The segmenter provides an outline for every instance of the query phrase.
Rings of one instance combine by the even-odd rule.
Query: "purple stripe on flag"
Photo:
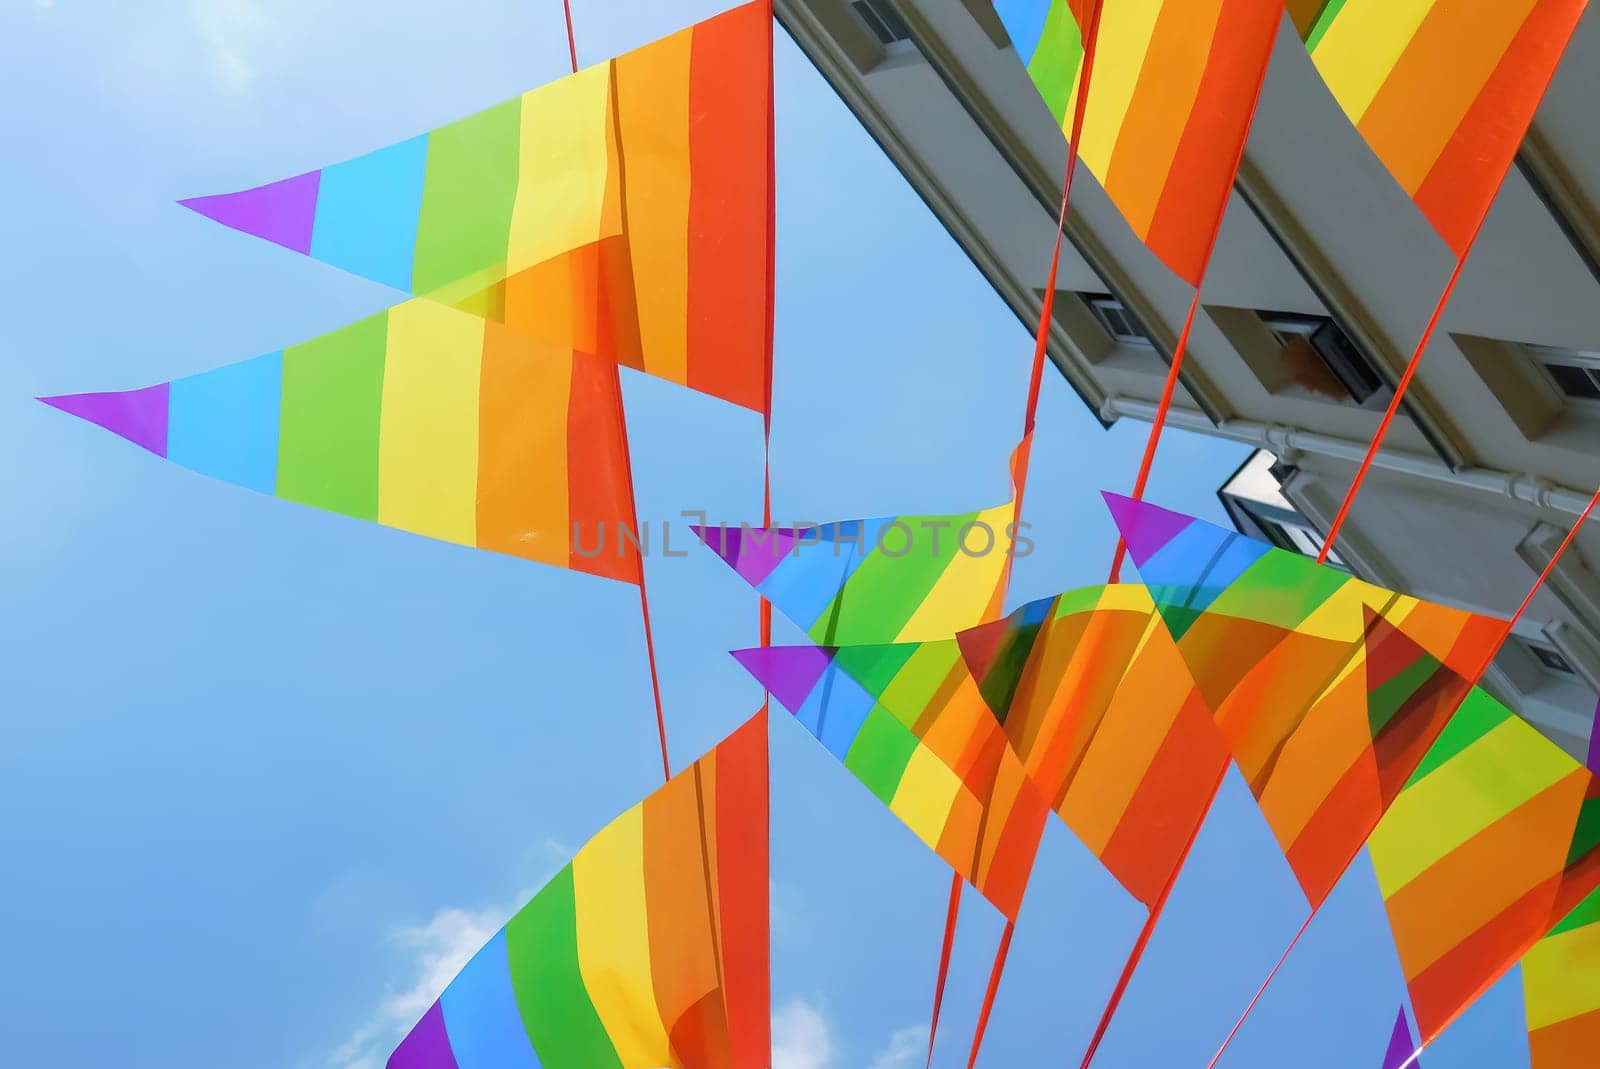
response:
[[[104,428],[162,457],[167,456],[169,401],[169,384],[163,384],[129,391],[63,395],[37,398],[44,403]]]
[[[182,205],[228,227],[268,240],[300,253],[310,255],[321,175],[318,170],[243,191],[199,197],[180,201]]]
[[[1399,1011],[1386,1055],[1383,1064],[1383,1069],[1396,1069],[1413,1064],[1409,1061],[1416,1052],[1416,1046],[1403,1005]]]
[[[387,1069],[459,1069],[450,1045],[440,1004],[436,1001],[390,1056],[387,1062]]]
[[[721,526],[714,527],[691,526],[694,533],[752,586],[759,586],[782,562],[798,540],[798,532],[792,528],[756,528]],[[807,529],[808,539],[815,541],[815,529]]]
[[[732,655],[791,713],[798,712],[831,662],[831,652],[817,646],[795,646],[791,647],[765,647],[734,651]]]
[[[1196,520],[1189,517],[1115,493],[1103,491],[1102,495],[1136,565],[1141,565]]]

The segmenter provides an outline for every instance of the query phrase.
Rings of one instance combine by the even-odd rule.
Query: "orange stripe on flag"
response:
[[[720,1003],[719,965],[710,913],[708,878],[703,863],[709,813],[703,809],[703,766],[697,763],[686,774],[670,779],[644,807],[644,869],[653,985],[662,1020],[667,1024],[672,1047],[683,1063],[694,1065],[724,1064],[727,1039]]]
[[[1104,184],[1137,235],[1147,233],[1172,167],[1175,153],[1194,108],[1220,14],[1221,0],[1166,0],[1158,17],[1131,101],[1118,134]]]
[[[1436,0],[1359,121],[1358,130],[1408,194],[1414,194],[1490,77],[1536,0]]]
[[[1511,164],[1587,0],[1540,0],[1414,196],[1418,206],[1458,257],[1464,254]]]
[[[1225,0],[1191,116],[1172,162],[1164,189],[1145,241],[1182,279],[1197,287],[1213,237],[1221,224],[1241,146],[1248,133],[1253,104],[1267,66],[1280,18],[1281,6],[1256,0]]]
[[[477,546],[561,567],[582,566],[570,553],[568,415],[573,357],[569,351],[552,349],[497,324],[489,323],[485,333],[479,404],[479,464],[476,500]]]
[[[770,71],[768,13],[760,4],[750,4],[696,28],[692,41],[689,80],[689,141],[691,181],[688,222],[687,385],[757,411],[765,409],[767,280],[759,268],[767,259],[768,184],[765,180]]]

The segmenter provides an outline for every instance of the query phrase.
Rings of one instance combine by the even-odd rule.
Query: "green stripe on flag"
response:
[[[511,221],[520,173],[521,99],[516,98],[434,131],[429,137],[423,194],[415,251],[412,292],[425,295],[468,280],[473,291],[502,276],[507,259]]]
[[[1557,925],[1548,933],[1552,936],[1584,927],[1600,922],[1600,890],[1593,891],[1581,902]]]
[[[1344,5],[1345,0],[1330,0],[1314,24],[1306,40],[1306,46],[1308,53],[1314,52],[1318,46],[1321,40],[1337,17]]]
[[[1275,549],[1266,553],[1218,595],[1208,608],[1210,612],[1258,622],[1293,630],[1351,579],[1348,575],[1291,552]]]
[[[1424,653],[1414,662],[1377,687],[1368,689],[1368,715],[1370,732],[1374,739],[1393,718],[1432,678],[1439,667],[1439,662]]]
[[[901,723],[881,708],[874,708],[867,717],[846,755],[845,764],[886,806],[892,802],[901,779],[912,755],[919,745],[919,740]]]
[[[569,863],[506,925],[506,941],[512,985],[524,1025],[543,1069],[622,1069],[622,1063],[585,988],[578,957],[573,867]]]
[[[375,521],[378,513],[379,440],[388,317],[385,312],[283,351],[276,496],[342,514]]]
[[[1473,688],[1418,766],[1406,786],[1414,785],[1461,753],[1507,719],[1511,714],[1508,709],[1480,688]]]
[[[839,648],[835,654],[834,661],[870,694],[879,699],[904,666],[919,649],[919,644],[911,643],[865,646],[848,646]]]
[[[1082,35],[1066,0],[1053,0],[1045,21],[1039,42],[1028,64],[1028,74],[1059,126],[1067,125],[1072,99],[1072,87],[1083,57]]]
[[[892,642],[924,602],[959,551],[958,534],[963,526],[977,518],[978,512],[949,516],[917,516],[896,518],[879,533],[877,543],[811,627],[808,636],[820,644],[841,646]],[[925,521],[945,525],[937,528],[925,526]]]

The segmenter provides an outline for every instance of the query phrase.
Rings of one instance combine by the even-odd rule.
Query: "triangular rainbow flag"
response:
[[[470,310],[561,347],[579,349],[756,410],[766,411],[770,363],[771,163],[771,27],[767,3],[755,2],[432,131],[343,162],[237,192],[191,198],[181,203],[215,221],[400,290]]]
[[[770,1066],[769,865],[767,717],[764,711],[600,832],[471,959],[390,1056],[387,1069],[766,1069]]]
[[[418,298],[310,341],[203,373],[138,390],[43,397],[45,403],[98,425],[183,467],[266,494],[446,541],[630,582],[639,581],[638,549],[629,536],[632,512],[615,371],[603,360],[542,344],[493,322]]]
[[[836,647],[942,640],[999,612],[1007,556],[1027,549],[1013,522],[1013,505],[1009,503],[989,509],[961,514],[911,515],[782,528],[722,527],[695,528],[696,534],[748,583],[815,642]]]

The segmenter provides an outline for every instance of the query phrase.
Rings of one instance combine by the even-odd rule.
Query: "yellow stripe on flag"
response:
[[[940,549],[954,554],[935,584],[897,635],[895,642],[912,642],[937,640],[982,622],[984,612],[993,597],[1000,579],[1009,545],[1005,530],[1013,514],[1013,505],[1009,503],[977,513],[966,544],[971,550],[970,554],[961,549],[961,528],[951,528],[940,532]],[[931,542],[927,545],[913,545],[913,552],[931,552]]]
[[[1523,958],[1522,967],[1528,1028],[1532,1030],[1552,1025],[1600,1009],[1600,924],[1592,924],[1544,938]]]
[[[1436,0],[1347,0],[1312,52],[1312,58],[1333,95],[1352,122],[1359,122],[1434,4]]]
[[[1570,757],[1516,717],[1505,720],[1438,769],[1401,792],[1368,841],[1381,892],[1386,899],[1471,838],[1571,772],[1576,765]]]
[[[890,808],[920,839],[937,849],[956,795],[962,789],[960,780],[927,746],[918,746],[912,753],[895,792]]]
[[[1090,87],[1088,112],[1085,118],[1080,156],[1099,180],[1104,184],[1123,122],[1139,81],[1145,57],[1163,4],[1162,0],[1119,0],[1105,4],[1101,16],[1093,81]]]
[[[608,235],[603,224],[608,174],[609,65],[603,63],[530,92],[522,97],[519,178],[511,224],[508,257],[510,272],[518,272]],[[613,212],[612,234],[618,230]]]
[[[669,1036],[656,1008],[649,950],[650,943],[644,880],[644,821],[642,805],[633,808],[604,829],[573,859],[578,959],[584,985],[623,1066],[664,1066],[673,1064]]]
[[[400,304],[389,311],[379,447],[379,523],[467,546],[475,544],[480,378],[485,321],[424,298]]]

